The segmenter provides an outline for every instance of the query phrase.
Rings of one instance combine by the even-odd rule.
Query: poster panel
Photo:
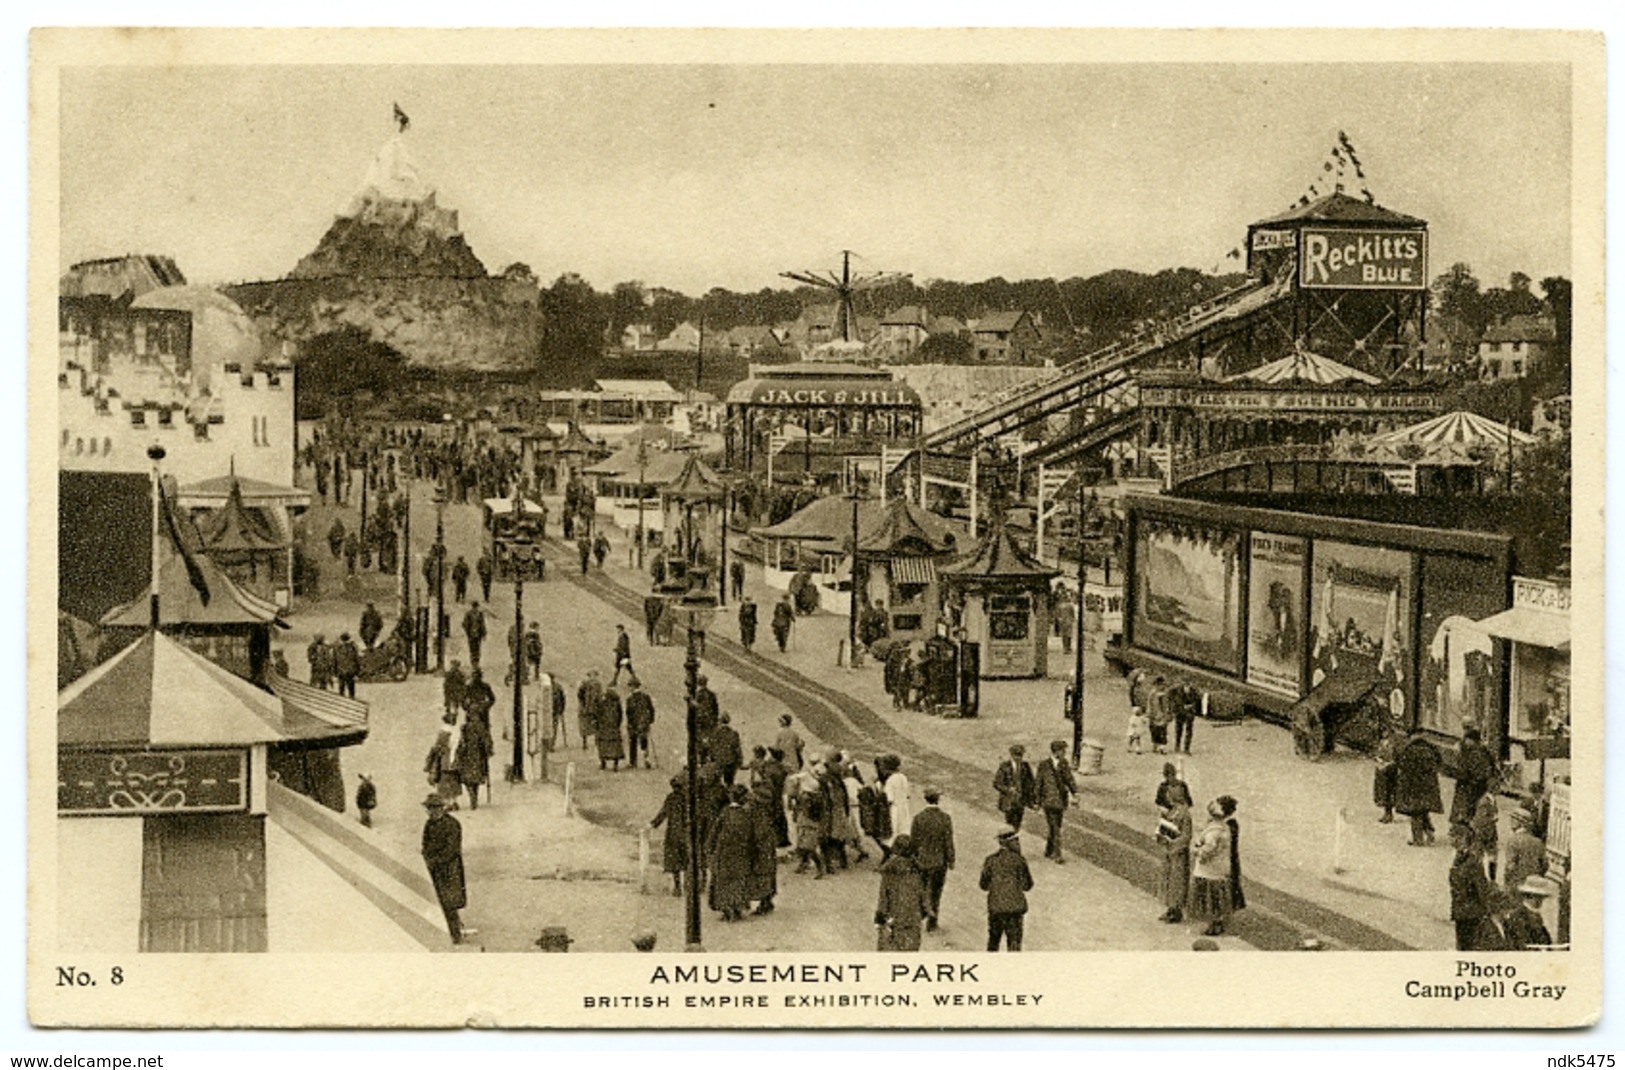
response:
[[[1309,651],[1312,687],[1334,676],[1381,678],[1387,685],[1390,716],[1400,723],[1409,724],[1405,695],[1410,662],[1410,635],[1412,554],[1403,551],[1317,539],[1313,543]]]
[[[1201,525],[1145,518],[1141,521],[1136,566],[1137,598],[1135,604],[1134,634],[1135,644],[1227,673],[1240,672],[1240,533]]]
[[[1506,608],[1506,574],[1492,562],[1453,555],[1428,554],[1422,560],[1418,725],[1457,738],[1466,724],[1477,724],[1485,733],[1486,741],[1491,742],[1502,732],[1500,659],[1494,639],[1476,623]]]
[[[1303,571],[1306,541],[1298,537],[1255,531],[1250,538],[1250,548],[1247,683],[1293,699],[1301,697],[1301,670],[1305,647]]]

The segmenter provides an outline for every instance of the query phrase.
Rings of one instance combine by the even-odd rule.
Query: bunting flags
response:
[[[1307,192],[1294,203],[1293,208],[1305,207],[1329,193],[1344,193],[1351,188],[1357,189],[1365,203],[1375,205],[1376,201],[1365,180],[1365,173],[1355,147],[1345,131],[1339,130],[1328,157],[1323,161],[1321,176],[1310,185]],[[1348,178],[1350,169],[1353,173],[1353,183]]]

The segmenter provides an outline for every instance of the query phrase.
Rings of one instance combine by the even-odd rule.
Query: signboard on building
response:
[[[1439,412],[1440,394],[1429,391],[1385,391],[1380,393],[1362,389],[1284,390],[1148,387],[1141,387],[1141,406],[1146,407],[1180,407],[1213,410],[1284,410],[1338,413],[1378,411],[1383,412]]]
[[[1251,247],[1254,252],[1260,252],[1281,249],[1291,249],[1296,247],[1296,230],[1284,229],[1286,230],[1258,230],[1253,232]]]
[[[58,812],[60,816],[144,816],[157,814],[247,812],[250,804],[247,749],[225,750],[188,750],[58,751]]]
[[[1299,258],[1299,283],[1302,288],[1402,290],[1424,290],[1428,285],[1425,231],[1392,229],[1304,228]]]
[[[1085,618],[1089,630],[1102,632],[1109,635],[1122,633],[1123,627],[1123,592],[1120,584],[1109,584],[1089,581],[1084,584]]]

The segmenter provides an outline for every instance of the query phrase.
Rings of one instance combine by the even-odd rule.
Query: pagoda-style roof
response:
[[[857,548],[860,555],[873,556],[940,554],[953,551],[954,539],[939,517],[899,496],[886,502],[878,518],[867,530],[860,524]]]
[[[993,581],[1040,583],[1047,584],[1060,573],[1044,565],[1028,554],[1015,543],[1004,521],[1001,517],[994,524],[992,530],[971,555],[962,560],[941,568],[940,572],[948,582],[970,582]]]
[[[1425,221],[1340,192],[1334,192],[1309,203],[1252,224],[1253,227],[1274,227],[1291,223],[1330,223],[1360,226],[1389,226],[1422,228],[1426,226]]]
[[[566,433],[555,447],[556,452],[565,453],[592,453],[598,451],[598,446],[582,432],[578,424],[573,421],[568,424]]]
[[[271,624],[284,628],[288,625],[279,618],[280,607],[239,586],[206,557],[197,557],[194,562],[203,586],[211,595],[206,601],[192,580],[184,560],[176,553],[160,564],[160,627],[190,626],[195,627],[241,627]],[[150,585],[138,598],[108,612],[100,622],[105,627],[150,627]]]
[[[257,517],[251,514],[244,504],[241,483],[234,478],[224,506],[206,518],[202,534],[205,549],[210,552],[239,552],[272,551],[284,549],[287,545]]]
[[[852,499],[842,496],[827,496],[816,499],[780,523],[763,528],[753,529],[753,534],[766,538],[836,544],[843,549],[850,546],[852,527]],[[949,521],[918,506],[908,503],[908,525],[925,531],[931,545],[951,551],[958,537],[956,526]],[[877,530],[887,523],[887,515],[894,502],[866,499],[859,502],[858,541],[860,548],[865,546]]]
[[[159,546],[159,626],[227,627],[271,624],[288,627],[279,617],[280,607],[239,586],[205,555],[191,552],[185,557],[177,548],[173,537],[163,537]],[[153,587],[150,583],[137,598],[106,613],[99,622],[105,627],[149,627],[151,623],[150,601]]]
[[[124,650],[61,691],[58,701],[58,741],[60,746],[225,747],[281,742],[289,738],[281,699],[217,665],[161,633],[148,632]]]
[[[685,502],[721,501],[726,493],[726,486],[713,470],[701,460],[697,454],[690,453],[677,477],[662,487],[662,496]]]

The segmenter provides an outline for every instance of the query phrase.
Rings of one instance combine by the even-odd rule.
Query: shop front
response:
[[[958,608],[958,629],[981,649],[980,674],[983,679],[1041,678],[1047,674],[1048,641],[1051,628],[1051,583],[1059,573],[1042,565],[1016,545],[1001,518],[971,557],[940,569],[948,605]]]

